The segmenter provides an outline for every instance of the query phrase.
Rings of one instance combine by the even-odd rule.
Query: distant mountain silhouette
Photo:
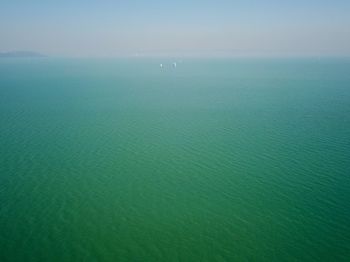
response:
[[[42,54],[37,52],[29,51],[10,51],[8,52],[0,52],[0,58],[33,58],[44,57],[46,56]]]

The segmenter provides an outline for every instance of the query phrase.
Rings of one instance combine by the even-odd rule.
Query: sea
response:
[[[0,261],[241,261],[350,261],[350,58],[242,58],[192,58],[137,57],[129,58],[0,58]]]

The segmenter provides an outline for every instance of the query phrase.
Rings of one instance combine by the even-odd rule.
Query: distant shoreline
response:
[[[48,57],[45,55],[37,52],[29,51],[12,51],[8,52],[0,52],[0,58],[39,58]]]

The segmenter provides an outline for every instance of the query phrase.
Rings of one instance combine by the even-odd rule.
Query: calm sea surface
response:
[[[0,59],[0,261],[350,261],[350,59],[184,59],[172,67],[173,60],[151,59]]]

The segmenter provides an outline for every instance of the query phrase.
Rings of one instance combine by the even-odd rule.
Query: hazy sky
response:
[[[243,1],[227,0],[171,0],[149,0],[145,1],[129,0],[122,1],[98,0],[0,0],[0,50],[27,50],[38,51],[49,55],[66,56],[110,56],[138,54],[177,54],[224,55],[228,54],[239,55],[350,55],[350,0],[293,0],[287,1],[279,0],[247,0]]]

